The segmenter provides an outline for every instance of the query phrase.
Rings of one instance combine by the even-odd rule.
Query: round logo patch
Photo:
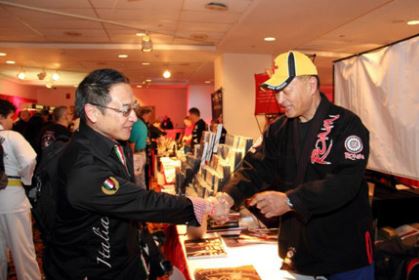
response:
[[[102,192],[107,195],[113,195],[118,191],[120,186],[118,181],[113,177],[108,177],[104,182],[101,188]]]
[[[363,146],[362,141],[358,136],[352,135],[348,137],[347,137],[345,141],[345,147],[348,152],[353,153],[359,153],[363,150]]]

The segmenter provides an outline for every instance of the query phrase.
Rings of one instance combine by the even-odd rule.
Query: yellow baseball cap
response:
[[[277,56],[274,61],[275,65],[275,70],[272,76],[268,80],[264,82],[261,86],[275,91],[279,91],[285,88],[295,77],[299,76],[314,75],[318,76],[317,68],[309,57],[302,53],[297,51],[288,51],[287,53],[283,53]]]

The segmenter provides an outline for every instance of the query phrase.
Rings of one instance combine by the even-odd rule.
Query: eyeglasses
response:
[[[102,105],[101,104],[89,102],[91,104],[95,106],[97,106],[103,108],[109,109],[122,114],[124,117],[128,117],[132,111],[136,109],[138,106],[137,102],[135,102],[132,104],[127,105],[123,105],[123,108],[121,109],[119,109]]]

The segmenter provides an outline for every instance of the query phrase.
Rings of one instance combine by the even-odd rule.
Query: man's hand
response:
[[[288,204],[288,198],[286,194],[281,192],[271,191],[265,191],[254,195],[249,204],[252,206],[255,206],[262,211],[261,212],[265,217],[269,218],[282,215],[292,210]]]
[[[228,194],[220,192],[214,197],[210,197],[206,199],[209,203],[211,208],[208,214],[214,220],[219,224],[222,224],[228,221],[228,217],[230,210],[230,208],[234,205],[234,201],[233,200]]]

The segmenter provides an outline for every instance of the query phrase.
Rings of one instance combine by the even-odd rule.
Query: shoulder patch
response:
[[[351,135],[347,137],[345,141],[345,148],[348,152],[357,154],[358,153],[362,152],[363,148],[363,144],[361,138],[355,135]]]
[[[102,192],[107,195],[113,195],[118,191],[120,187],[119,183],[115,178],[111,176],[104,181],[101,187]]]
[[[352,160],[356,160],[365,159],[365,158],[364,154],[360,153],[363,151],[363,144],[361,138],[355,135],[349,135],[345,140],[345,141],[344,145],[347,152],[344,153],[346,159]]]

